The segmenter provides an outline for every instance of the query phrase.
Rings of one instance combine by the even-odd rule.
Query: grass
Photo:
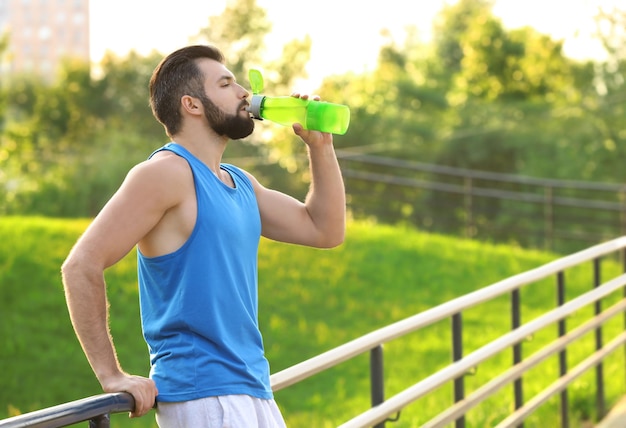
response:
[[[510,276],[539,266],[558,257],[552,254],[422,233],[413,229],[354,222],[350,224],[345,245],[333,250],[318,250],[262,240],[259,258],[260,298],[260,323],[273,373],[367,333]],[[73,333],[66,310],[59,271],[60,264],[89,221],[15,217],[0,219],[0,367],[0,418],[90,396],[101,392]],[[289,427],[323,428],[336,426],[369,408],[369,355],[363,355],[275,394]],[[448,320],[385,345],[385,396],[392,396],[450,363],[450,338]],[[148,371],[148,358],[139,323],[135,254],[130,254],[106,273],[111,310],[111,327],[121,362],[128,372],[145,375]],[[464,349],[466,354],[510,330],[509,300],[502,298],[463,313],[465,330]],[[444,387],[403,410],[399,422],[387,425],[400,428],[417,427],[451,403],[451,388]],[[512,395],[509,387],[467,414],[467,427],[488,427],[503,419],[512,410]],[[554,279],[530,285],[522,291],[522,319],[526,321],[554,307]],[[594,379],[587,375],[570,387],[573,417],[582,428],[584,420],[594,418]],[[510,351],[480,365],[474,375],[465,377],[468,394],[494,375],[511,366]],[[556,361],[550,360],[525,377],[524,392],[530,397],[558,377]],[[605,371],[620,376],[607,379],[607,398],[612,404],[624,391],[622,355],[609,357]],[[568,299],[591,287],[592,270],[584,266],[567,275]],[[554,399],[542,406],[537,416],[527,420],[526,427],[558,426],[558,404]],[[112,427],[157,427],[152,416],[129,421],[125,415],[113,415]],[[523,345],[525,356],[555,338],[556,329],[538,333]],[[591,336],[567,353],[570,367],[593,351]],[[583,310],[568,319],[569,330],[591,315]],[[620,268],[609,262],[603,270],[608,278]],[[624,324],[613,324],[608,331],[620,331]]]

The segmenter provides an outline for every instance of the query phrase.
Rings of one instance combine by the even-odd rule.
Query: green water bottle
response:
[[[325,102],[298,98],[289,96],[272,97],[259,94],[263,89],[263,79],[259,70],[251,69],[249,75],[253,93],[248,110],[255,119],[261,120],[265,119],[279,124],[288,126],[294,123],[300,123],[305,129],[344,135],[348,129],[350,118],[350,111],[347,106]]]

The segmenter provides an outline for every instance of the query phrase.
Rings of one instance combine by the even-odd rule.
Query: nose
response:
[[[244,99],[247,99],[250,95],[250,94],[243,86],[239,85],[239,87],[242,93],[241,97]]]

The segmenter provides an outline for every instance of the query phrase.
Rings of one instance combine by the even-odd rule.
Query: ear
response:
[[[184,110],[188,113],[193,115],[197,115],[202,114],[202,104],[199,99],[193,97],[188,95],[184,95],[181,99],[181,105]]]

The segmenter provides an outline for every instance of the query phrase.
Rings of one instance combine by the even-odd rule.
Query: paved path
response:
[[[626,397],[625,397],[613,407],[605,419],[595,426],[597,428],[626,428]]]

